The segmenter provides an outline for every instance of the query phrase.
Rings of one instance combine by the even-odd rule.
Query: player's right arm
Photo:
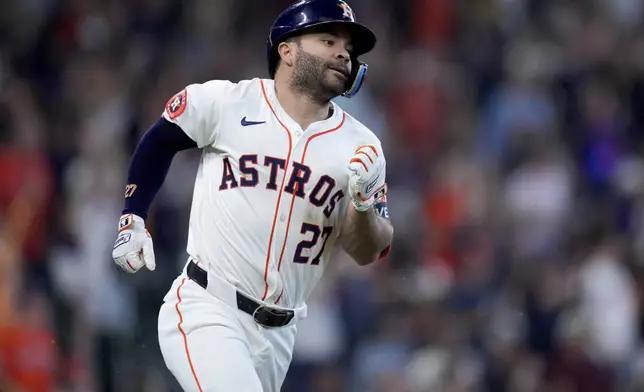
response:
[[[112,255],[116,264],[127,272],[134,273],[145,265],[150,270],[155,270],[155,260],[152,239],[145,227],[149,207],[164,181],[174,156],[177,152],[192,148],[202,148],[215,143],[218,134],[217,127],[223,100],[232,83],[221,81],[212,81],[202,84],[192,84],[168,100],[162,116],[148,129],[139,142],[130,162],[125,190],[125,203],[119,223],[117,238],[114,245]]]

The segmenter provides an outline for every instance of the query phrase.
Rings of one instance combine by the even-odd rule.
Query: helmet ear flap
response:
[[[351,98],[356,95],[362,86],[364,82],[367,73],[368,67],[367,63],[357,61],[357,59],[352,59],[355,61],[351,62],[359,65],[352,70],[351,76],[348,80],[346,86],[346,91],[341,95],[347,98]]]

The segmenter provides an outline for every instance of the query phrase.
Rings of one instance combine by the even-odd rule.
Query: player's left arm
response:
[[[344,250],[360,265],[367,265],[377,260],[386,256],[389,252],[393,236],[394,229],[388,218],[383,217],[387,213],[386,198],[376,204],[367,211],[358,211],[350,206],[342,228],[342,232],[340,240]]]
[[[345,251],[360,265],[367,265],[387,255],[391,245],[394,230],[389,218],[386,195],[387,191],[385,175],[386,165],[382,151],[379,145],[365,145],[358,148],[349,163],[350,178],[349,183],[349,191],[352,203],[350,205],[341,230],[340,241]]]

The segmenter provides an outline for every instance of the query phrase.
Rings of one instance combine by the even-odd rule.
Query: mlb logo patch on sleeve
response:
[[[167,102],[165,110],[169,118],[173,120],[181,115],[185,110],[187,102],[187,93],[186,89],[184,89],[176,94]]]

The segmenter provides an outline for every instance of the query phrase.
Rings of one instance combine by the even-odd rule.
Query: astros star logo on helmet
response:
[[[338,6],[343,9],[343,17],[347,18],[351,20],[354,20],[354,14],[351,8],[348,4],[343,1],[339,1],[339,2]]]

